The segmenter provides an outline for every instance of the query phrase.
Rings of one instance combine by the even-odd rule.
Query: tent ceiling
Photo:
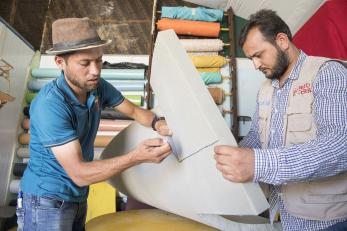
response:
[[[185,1],[201,5],[208,7],[217,8],[225,10],[229,9],[231,6],[236,15],[243,18],[248,19],[249,16],[257,11],[257,10],[265,8],[275,10],[281,17],[289,26],[294,35],[303,25],[319,8],[323,4],[325,0],[309,0],[311,1],[303,0],[290,1],[280,0],[185,0]]]

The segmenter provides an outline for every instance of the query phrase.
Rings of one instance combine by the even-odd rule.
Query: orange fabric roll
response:
[[[99,126],[98,131],[120,131],[122,130],[131,124],[134,121],[128,120],[117,120],[105,119],[101,119],[100,122]]]
[[[18,138],[19,143],[23,145],[25,145],[29,144],[30,139],[30,135],[27,133],[21,133]]]
[[[28,118],[24,118],[22,122],[22,128],[28,130],[30,126],[30,119]]]
[[[199,21],[194,21],[184,20],[172,19],[165,18],[158,20],[157,24],[158,28],[158,30],[162,30],[173,29],[176,33],[177,34],[186,35],[190,35],[208,37],[218,37],[220,32],[220,23],[207,22]]]
[[[216,87],[209,87],[207,88],[213,99],[216,104],[218,105],[222,104],[225,98],[224,90],[220,88]]]
[[[106,147],[111,140],[112,140],[114,136],[97,136],[94,142],[94,146],[97,147]],[[30,135],[27,133],[23,133],[19,135],[18,140],[20,144],[24,145],[28,145],[30,140]]]

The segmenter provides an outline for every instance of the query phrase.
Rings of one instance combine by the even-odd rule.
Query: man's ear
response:
[[[59,69],[64,69],[65,67],[65,61],[63,57],[59,56],[55,56],[55,62]]]
[[[284,50],[287,50],[289,47],[289,40],[288,36],[284,33],[278,33],[276,36],[276,44],[281,48]]]

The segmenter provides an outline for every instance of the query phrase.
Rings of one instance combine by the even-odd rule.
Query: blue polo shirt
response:
[[[28,164],[21,181],[21,190],[26,193],[41,196],[48,196],[72,202],[78,202],[85,201],[88,195],[88,187],[79,187],[73,182],[59,163],[52,152],[51,147],[62,145],[74,140],[78,139],[81,145],[82,150],[82,154],[84,161],[92,161],[94,156],[94,148],[93,146],[100,120],[100,116],[102,108],[116,106],[123,102],[124,98],[119,91],[101,77],[97,89],[89,93],[86,104],[82,105],[78,100],[67,83],[62,72],[61,76],[44,87],[33,100],[30,107],[30,141],[29,145],[30,157]],[[67,151],[66,155],[70,155]]]

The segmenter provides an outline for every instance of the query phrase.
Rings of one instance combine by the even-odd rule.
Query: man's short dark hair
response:
[[[66,63],[68,62],[68,58],[72,55],[78,52],[74,51],[71,51],[71,52],[60,54],[55,55],[61,57],[64,59]]]
[[[249,20],[246,25],[242,28],[239,42],[239,46],[243,47],[248,34],[251,29],[257,27],[264,37],[266,41],[271,42],[269,43],[275,44],[275,40],[278,33],[285,33],[290,41],[292,41],[292,35],[288,26],[276,13],[275,11],[267,9],[263,9],[250,16]]]

